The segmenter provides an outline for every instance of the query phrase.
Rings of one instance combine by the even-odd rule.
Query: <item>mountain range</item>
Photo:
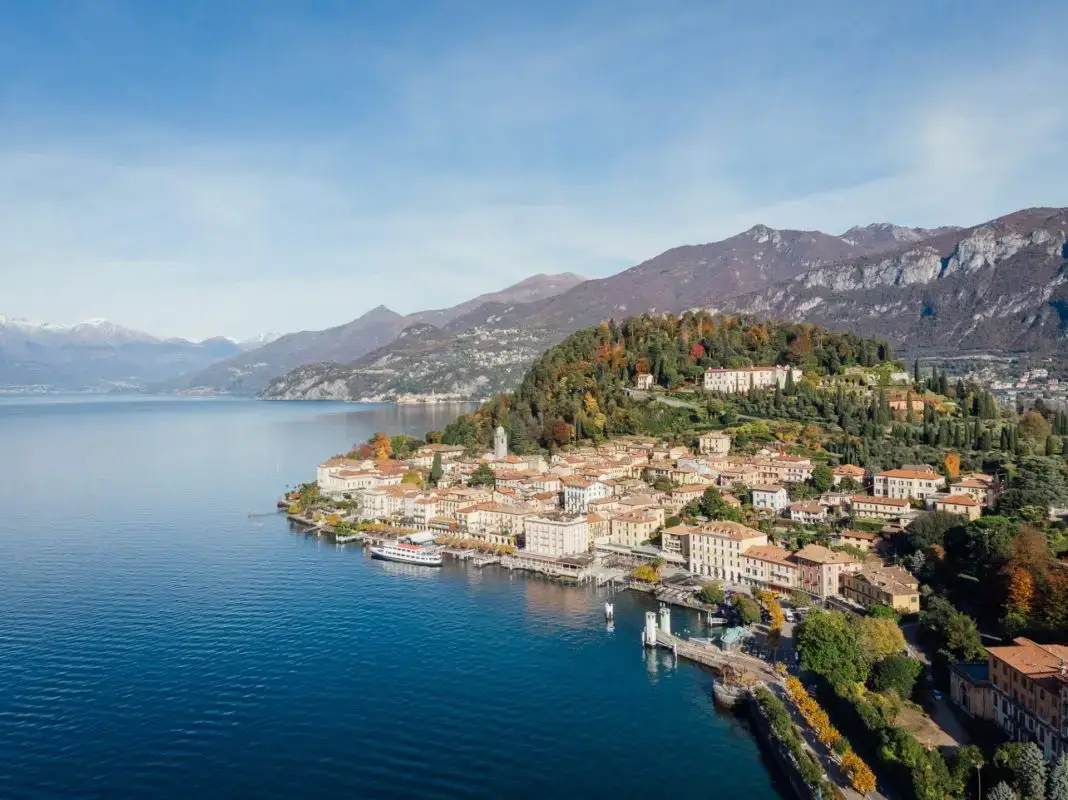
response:
[[[59,390],[135,388],[182,373],[192,372],[240,352],[241,344],[220,337],[194,342],[183,339],[161,339],[99,318],[72,325],[60,325],[0,317],[0,387],[36,387]]]
[[[761,225],[717,243],[675,248],[616,275],[586,282],[545,300],[502,308],[490,303],[439,328],[414,327],[394,341],[349,364],[306,365],[270,383],[262,395],[269,398],[349,398],[402,399],[431,395],[453,398],[483,397],[511,387],[538,352],[579,328],[638,312],[675,312],[701,308],[787,320],[815,322],[863,335],[884,336],[900,351],[917,355],[950,355],[965,352],[1013,352],[1043,354],[1068,351],[1068,209],[1036,208],[1024,210],[969,228],[907,228],[884,223],[852,228],[838,237],[816,231],[777,230]]]
[[[382,305],[341,326],[239,343],[220,338],[197,342],[159,339],[97,319],[77,326],[37,326],[0,318],[0,385],[39,384],[68,388],[105,383],[168,391],[225,392],[285,399],[472,399],[511,389],[537,354],[574,331],[606,319],[647,312],[677,312],[697,308],[817,323],[866,335],[878,335],[909,354],[948,355],[971,351],[1055,353],[1068,351],[1068,208],[1027,209],[969,228],[910,228],[879,222],[834,235],[816,231],[779,230],[760,224],[720,242],[676,247],[615,275],[589,281],[575,274],[537,275],[500,291],[484,294],[455,306],[401,315]]]
[[[826,265],[851,262],[944,235],[952,235],[956,228],[922,229],[876,224],[851,229],[839,237],[817,231],[778,230],[761,225],[719,242],[674,248],[611,277],[583,282],[569,290],[538,301],[519,304],[487,303],[441,327],[418,325],[405,330],[404,335],[352,362],[304,365],[270,383],[263,393],[268,398],[359,398],[363,399],[476,398],[511,388],[535,356],[574,330],[608,319],[649,311],[677,312],[689,308],[713,306],[737,297],[744,297]]]

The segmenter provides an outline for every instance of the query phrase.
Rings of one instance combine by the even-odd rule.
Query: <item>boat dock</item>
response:
[[[676,658],[681,657],[719,671],[729,667],[742,677],[774,683],[779,683],[781,679],[771,665],[759,659],[743,653],[729,651],[707,640],[684,639],[671,633],[670,620],[670,609],[665,605],[660,608],[658,625],[658,613],[652,611],[646,612],[646,623],[642,633],[642,643],[644,647],[663,648],[672,651]]]

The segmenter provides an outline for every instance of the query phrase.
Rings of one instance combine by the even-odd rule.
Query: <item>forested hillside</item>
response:
[[[886,343],[807,324],[777,323],[741,316],[718,316],[699,311],[680,315],[649,315],[630,317],[621,323],[607,322],[575,333],[537,358],[514,393],[496,397],[474,413],[460,418],[443,431],[444,441],[474,447],[489,446],[494,426],[504,424],[515,452],[539,448],[553,449],[575,441],[639,433],[665,433],[663,426],[673,415],[670,407],[636,402],[626,393],[638,374],[651,374],[655,383],[668,390],[693,382],[699,383],[706,368],[791,364],[814,376],[833,374],[852,366],[875,367],[893,358]]]

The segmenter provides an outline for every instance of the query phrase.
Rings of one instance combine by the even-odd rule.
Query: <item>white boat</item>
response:
[[[385,544],[369,547],[372,557],[384,560],[433,567],[441,567],[443,559],[440,548],[404,543],[383,543]]]

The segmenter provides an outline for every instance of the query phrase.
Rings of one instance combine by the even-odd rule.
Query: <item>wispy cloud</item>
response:
[[[924,225],[973,223],[1026,205],[1063,204],[1068,165],[1067,70],[1051,32],[1068,20],[1068,10],[1044,3],[1011,15],[984,3],[965,21],[935,19],[926,4],[898,6],[893,15],[820,6],[678,3],[665,8],[591,3],[488,11],[483,4],[453,5],[428,17],[259,19],[249,34],[196,49],[197,30],[167,47],[195,64],[188,79],[159,71],[115,85],[97,79],[98,105],[64,107],[65,87],[45,65],[0,77],[0,122],[11,122],[0,142],[0,312],[62,322],[102,316],[165,335],[248,335],[262,330],[319,328],[346,321],[380,302],[402,311],[451,304],[544,270],[607,274],[677,244],[717,239],[757,223],[838,231],[877,219]],[[168,20],[131,20],[122,4],[99,25],[167,34]],[[152,51],[144,42],[135,53],[108,56],[98,70],[136,70]],[[1035,28],[1027,13],[1040,10],[1048,24]]]

